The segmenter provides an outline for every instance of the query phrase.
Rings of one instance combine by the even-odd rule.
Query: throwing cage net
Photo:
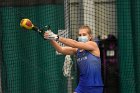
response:
[[[68,37],[77,40],[77,36],[78,28],[82,25],[87,25],[91,28],[94,38],[93,40],[97,43],[99,47],[101,52],[102,68],[102,74],[104,85],[104,93],[140,93],[140,71],[139,46],[140,34],[139,30],[140,14],[140,3],[138,0],[134,1],[122,0],[39,0],[2,0],[0,3],[0,61],[1,80],[0,93],[72,93],[76,87],[78,83],[79,77],[79,73],[77,70],[76,60],[75,56],[64,55],[57,53],[48,40],[44,40],[43,37],[34,31],[29,31],[24,29],[20,27],[20,23],[21,19],[25,18],[29,18],[34,24],[41,28],[47,25],[50,25],[52,31],[57,34],[61,36]],[[64,45],[60,43],[61,47]]]

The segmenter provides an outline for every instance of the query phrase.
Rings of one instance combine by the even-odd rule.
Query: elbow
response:
[[[65,49],[63,49],[63,47],[60,48],[56,51],[59,53],[65,54],[63,53],[65,53]]]
[[[57,52],[59,53],[63,53],[63,49],[58,49]]]

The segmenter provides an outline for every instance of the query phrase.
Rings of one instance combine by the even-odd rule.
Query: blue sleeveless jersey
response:
[[[77,60],[78,68],[80,72],[79,84],[77,85],[86,86],[103,86],[102,78],[101,73],[101,61],[100,57],[95,56],[88,51],[84,50],[85,51],[80,52],[78,48],[77,55]]]

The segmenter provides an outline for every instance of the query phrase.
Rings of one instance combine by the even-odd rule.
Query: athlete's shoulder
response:
[[[98,47],[97,43],[93,41],[88,41],[87,43],[94,46]]]

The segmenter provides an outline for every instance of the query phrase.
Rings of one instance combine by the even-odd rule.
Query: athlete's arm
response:
[[[91,51],[94,50],[92,51],[97,50],[98,47],[96,43],[92,41],[89,41],[85,43],[81,42],[78,42],[72,39],[68,39],[66,38],[60,37],[58,41],[66,45],[71,47],[76,48],[87,50]]]
[[[77,49],[76,48],[68,47],[61,47],[56,41],[52,40],[50,40],[51,43],[56,50],[57,51],[60,53],[64,54],[65,55],[72,55],[76,53]]]

